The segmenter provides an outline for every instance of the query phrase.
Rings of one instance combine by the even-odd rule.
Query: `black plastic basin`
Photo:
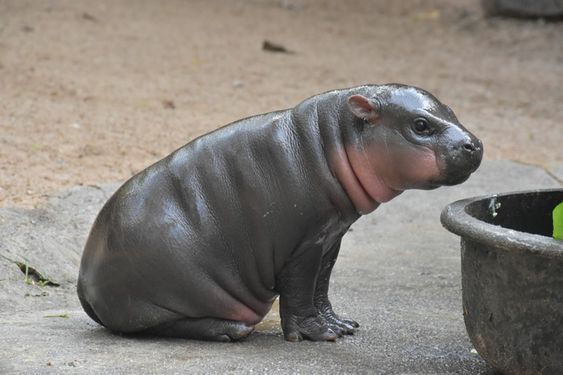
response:
[[[448,230],[461,236],[463,313],[468,334],[476,350],[493,368],[504,374],[563,374],[563,241],[552,239],[552,209],[563,200],[563,189],[493,195],[457,201],[446,207],[441,214],[441,222]]]

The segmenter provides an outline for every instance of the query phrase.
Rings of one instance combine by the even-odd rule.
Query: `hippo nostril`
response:
[[[469,152],[474,152],[476,151],[476,147],[471,143],[465,143],[463,146],[464,149]]]

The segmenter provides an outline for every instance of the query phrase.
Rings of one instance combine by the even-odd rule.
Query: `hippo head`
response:
[[[366,86],[362,94],[348,95],[347,100],[348,108],[354,116],[354,129],[346,146],[346,152],[355,175],[367,194],[379,203],[387,201],[406,189],[432,189],[444,185],[452,185],[462,183],[479,167],[483,153],[483,146],[480,140],[461,125],[451,109],[437,100],[433,95],[419,88],[395,84],[376,86]]]

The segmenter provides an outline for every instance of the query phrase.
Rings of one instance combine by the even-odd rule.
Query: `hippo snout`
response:
[[[457,146],[459,156],[462,162],[459,168],[466,169],[470,173],[474,172],[479,166],[481,162],[483,154],[483,147],[482,143],[477,137],[471,136],[466,140],[462,141],[458,147]]]
[[[459,184],[467,180],[472,173],[477,170],[482,160],[483,154],[483,145],[480,139],[468,132],[463,132],[463,136],[457,140],[451,142],[444,158],[445,159],[446,171],[443,182],[443,185],[454,185]]]

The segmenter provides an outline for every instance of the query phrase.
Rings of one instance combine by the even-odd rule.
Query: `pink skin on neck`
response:
[[[436,156],[431,149],[420,148],[406,153],[397,152],[393,155],[370,152],[366,150],[359,149],[353,146],[346,145],[332,151],[329,156],[330,165],[355,207],[359,214],[367,214],[373,211],[382,203],[388,202],[409,188],[428,188],[428,183],[439,180],[440,172]]]
[[[359,214],[365,215],[375,210],[380,204],[388,201],[399,195],[402,191],[393,189],[386,185],[382,178],[374,171],[365,164],[365,154],[358,150],[354,150],[352,147],[336,148],[330,153],[329,160],[330,165],[339,181],[340,181]]]

